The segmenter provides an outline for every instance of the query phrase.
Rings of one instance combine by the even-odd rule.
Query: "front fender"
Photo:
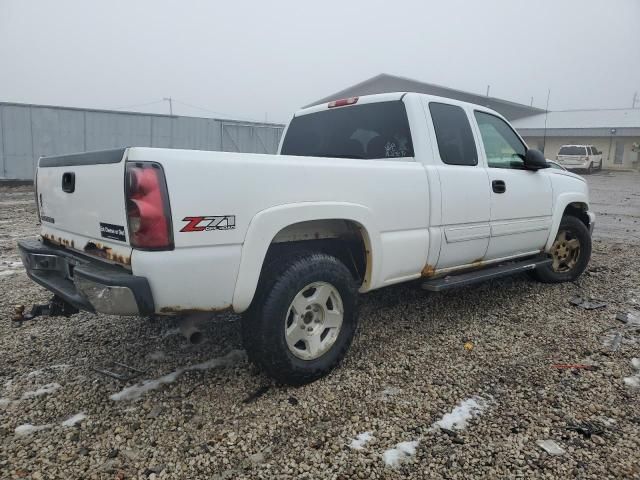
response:
[[[277,233],[290,225],[306,221],[338,219],[356,222],[362,227],[370,258],[376,260],[370,262],[371,272],[369,285],[375,285],[380,274],[382,249],[380,247],[380,234],[375,222],[373,214],[367,207],[357,204],[342,202],[307,202],[303,203],[282,205],[263,210],[257,213],[250,222],[243,245],[241,259],[233,297],[233,308],[235,312],[241,313],[249,307],[255,293],[264,260],[268,249]]]
[[[549,252],[552,245],[557,235],[562,218],[567,206],[572,203],[580,203],[589,205],[589,200],[588,195],[578,192],[572,192],[560,194],[556,200],[552,217],[552,222],[549,236],[545,248],[545,252]]]

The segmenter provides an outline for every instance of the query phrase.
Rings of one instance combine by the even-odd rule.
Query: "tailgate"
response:
[[[38,207],[42,224],[41,232],[43,237],[56,244],[113,262],[126,265],[130,265],[131,248],[128,243],[127,222],[125,206],[124,178],[126,149],[118,149],[51,157],[44,157],[40,159],[36,178]]]

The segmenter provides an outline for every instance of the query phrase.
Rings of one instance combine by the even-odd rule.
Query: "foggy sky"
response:
[[[550,109],[591,108],[630,108],[634,92],[640,92],[640,2],[635,0],[455,1],[301,0],[271,1],[121,0],[97,1],[75,0],[0,0],[0,101],[7,101],[168,113],[168,104],[160,99],[173,96],[175,114],[240,118],[283,122],[301,106],[382,72],[483,94],[490,83],[490,95],[526,104],[534,97],[534,106],[544,107],[549,87],[551,91]],[[126,107],[160,101],[146,106]]]

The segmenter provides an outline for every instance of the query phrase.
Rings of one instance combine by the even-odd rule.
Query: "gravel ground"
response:
[[[14,305],[45,302],[49,295],[27,279],[18,262],[15,240],[37,232],[31,189],[26,187],[0,188],[0,478],[205,478],[209,479],[272,478],[640,478],[640,388],[640,372],[630,362],[640,355],[640,332],[615,319],[616,313],[640,310],[640,176],[631,174],[590,176],[594,207],[600,214],[590,270],[575,284],[541,285],[521,276],[440,294],[426,294],[416,285],[391,287],[362,297],[360,331],[344,364],[327,377],[303,388],[280,387],[247,364],[240,349],[238,317],[229,314],[208,325],[206,343],[193,347],[177,334],[172,320],[153,321],[83,314],[70,318],[40,318],[15,329],[10,322]],[[120,362],[145,372],[124,382],[97,373],[94,368],[122,369],[111,362]],[[575,295],[606,301],[606,307],[589,311],[568,302]],[[567,428],[586,421],[599,432],[590,436]],[[562,449],[559,455],[548,454],[537,443],[549,439]],[[554,368],[554,364],[587,364],[593,370]],[[137,381],[159,379],[137,388]]]

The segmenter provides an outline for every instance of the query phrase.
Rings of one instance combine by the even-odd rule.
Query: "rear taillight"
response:
[[[328,103],[328,108],[340,107],[343,106],[352,105],[358,102],[359,97],[348,97],[350,98],[346,98],[333,101]]]
[[[162,168],[159,164],[151,162],[133,162],[127,164],[125,177],[126,205],[130,245],[135,248],[155,250],[168,250],[173,248],[171,217],[165,178]]]

